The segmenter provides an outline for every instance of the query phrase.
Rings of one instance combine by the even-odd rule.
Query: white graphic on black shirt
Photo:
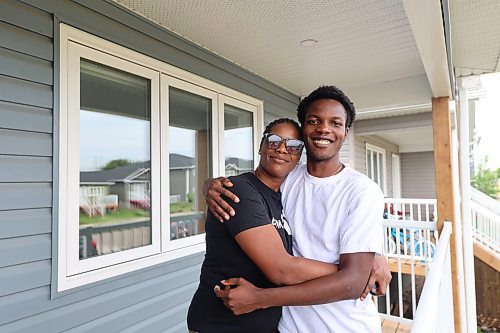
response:
[[[283,210],[281,213],[280,220],[277,220],[277,219],[273,217],[272,219],[272,223],[275,228],[280,229],[284,229],[288,235],[291,235],[292,234],[291,229],[285,216]]]

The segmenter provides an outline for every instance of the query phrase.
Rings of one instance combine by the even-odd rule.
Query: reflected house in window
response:
[[[170,203],[185,202],[192,200],[196,190],[196,186],[195,158],[173,153],[169,155],[169,164],[170,186]]]
[[[150,162],[145,162],[133,163],[108,170],[85,172],[80,172],[80,211],[88,216],[103,215],[110,211],[113,211],[119,208],[136,208],[149,209],[151,204],[150,173]],[[170,184],[171,188],[170,203],[190,201],[190,193],[195,192],[195,158],[177,154],[170,154]]]
[[[244,173],[253,171],[253,162],[252,160],[236,158],[234,157],[229,157],[231,158],[226,158],[225,163],[225,173],[226,177],[239,175]]]
[[[80,208],[81,212],[91,216],[97,214],[104,215],[107,211],[119,208],[129,208],[133,207],[146,209],[150,207],[150,162],[140,162],[118,167],[108,170],[85,172],[80,172]]]

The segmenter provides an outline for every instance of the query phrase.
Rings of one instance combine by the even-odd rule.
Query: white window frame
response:
[[[385,196],[387,195],[387,179],[386,156],[386,151],[382,148],[372,144],[366,143],[365,152],[365,158],[368,151],[374,152],[374,153],[382,155],[382,166],[379,166],[377,175],[374,174],[373,161],[373,157],[371,161],[366,158],[366,170],[367,176],[379,185]],[[369,161],[371,163],[371,174],[368,174],[368,169],[369,171],[368,165]],[[383,175],[383,181],[380,185],[380,176]],[[374,156],[371,153],[370,156]],[[378,158],[377,161],[378,164]]]
[[[59,164],[58,173],[59,186],[56,207],[58,211],[57,220],[57,291],[63,291],[204,251],[205,247],[204,234],[187,237],[170,241],[169,178],[161,175],[169,175],[168,143],[168,87],[171,86],[212,99],[212,176],[224,175],[224,163],[220,163],[220,156],[223,160],[223,125],[223,106],[222,101],[230,101],[229,104],[254,112],[254,164],[258,164],[258,138],[263,129],[263,102],[257,99],[191,73],[61,23],[60,28],[60,61],[59,130],[57,135]],[[146,246],[79,261],[78,249],[79,237],[78,209],[79,197],[79,150],[74,147],[79,141],[80,81],[78,76],[81,57],[151,79],[151,155],[152,209],[151,213],[152,227],[152,244]]]
[[[259,157],[258,152],[260,135],[261,131],[257,129],[256,122],[263,121],[259,118],[258,107],[237,99],[221,94],[219,94],[218,104],[219,124],[222,134],[219,141],[219,166],[220,164],[219,174],[225,175],[225,165],[224,142],[224,105],[227,104],[252,113],[254,126],[253,131],[253,144],[254,152],[253,156],[254,162],[254,167],[256,167],[259,161]]]
[[[161,103],[162,107],[161,116],[161,131],[162,135],[161,140],[163,147],[169,147],[169,88],[173,87],[193,94],[211,99],[212,103],[211,107],[212,113],[212,124],[218,124],[217,93],[185,81],[163,74],[161,76]],[[162,242],[164,252],[188,247],[197,244],[205,244],[205,233],[201,234],[195,235],[189,237],[171,240],[170,237],[163,237]],[[161,212],[163,212],[162,225],[163,235],[170,235],[170,205],[169,200],[162,200]],[[169,175],[169,156],[165,149],[161,156],[162,174]],[[213,130],[211,139],[212,151],[212,157],[218,156],[219,152],[216,144],[218,136]],[[162,193],[169,193],[170,185],[170,181],[169,177],[162,177]],[[212,170],[218,170],[218,158],[212,158]]]

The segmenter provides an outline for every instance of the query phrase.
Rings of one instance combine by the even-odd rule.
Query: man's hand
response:
[[[203,189],[203,193],[208,207],[216,219],[217,218],[220,222],[224,222],[224,219],[229,220],[230,216],[234,216],[235,212],[233,208],[223,199],[221,197],[222,194],[237,203],[239,202],[239,198],[230,191],[224,188],[223,186],[232,187],[233,185],[229,179],[224,177],[220,177],[218,178],[212,178],[208,179],[204,182]]]
[[[387,259],[383,256],[378,256],[378,255],[374,257],[372,268],[368,282],[363,292],[360,297],[361,300],[364,300],[369,293],[375,296],[382,296],[386,294],[387,287],[392,279],[392,276],[388,266]]]
[[[214,289],[216,296],[222,299],[226,307],[230,309],[235,315],[239,315],[251,312],[260,308],[258,295],[261,289],[254,286],[254,285],[243,278],[229,278],[220,282],[226,287],[222,290],[218,285]]]

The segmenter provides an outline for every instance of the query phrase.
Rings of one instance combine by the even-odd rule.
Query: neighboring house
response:
[[[343,149],[342,156],[344,163],[349,164],[359,171],[366,174],[380,186],[386,197],[431,199],[436,198],[435,189],[434,149],[432,135],[432,120],[431,105],[420,109],[379,114],[373,115],[365,114],[361,112],[350,133],[349,142]]]
[[[188,201],[188,196],[190,192],[193,196],[196,190],[196,185],[195,163],[194,158],[173,153],[169,155],[170,162],[169,166],[170,192],[170,202],[172,203],[182,201]]]
[[[469,47],[471,41],[486,36],[493,46],[493,33],[477,31],[477,26],[500,30],[499,26],[473,23],[491,15],[489,22],[498,22],[497,12],[477,5],[473,11],[454,5],[450,13],[448,1],[387,0],[364,2],[268,2],[237,1],[95,0],[6,0],[0,1],[0,250],[0,332],[117,332],[186,332],[186,311],[198,281],[205,248],[204,223],[206,208],[201,192],[205,178],[253,170],[258,160],[258,147],[264,125],[280,117],[294,118],[299,99],[322,84],[337,84],[354,100],[359,116],[340,154],[343,162],[367,174],[380,185],[387,197],[437,198],[440,232],[445,219],[454,223],[454,230],[460,230],[458,213],[464,188],[457,186],[458,153],[456,113],[448,103],[459,100],[455,78],[499,70],[495,48]],[[81,197],[104,196],[125,207],[135,200],[149,203],[121,224],[109,225],[95,239],[91,232],[81,237],[79,222],[81,205],[90,205]],[[453,269],[455,329],[463,333],[464,297],[458,291],[474,292],[474,285]],[[105,171],[83,172],[85,163],[117,158],[145,162]],[[234,146],[254,147],[252,160],[224,159],[231,154],[225,142],[241,132],[247,135]],[[462,255],[469,258],[473,251],[456,236],[451,247],[452,264],[458,265]],[[435,300],[447,302],[436,309],[452,309],[450,297]],[[190,157],[170,153],[175,145]],[[472,32],[465,37],[455,32],[460,28]],[[434,285],[451,285],[445,276]],[[169,213],[174,200],[179,212]],[[467,324],[474,322],[474,316],[467,313]]]
[[[254,168],[253,164],[254,164],[252,160],[243,159],[231,157],[232,158],[226,158],[225,163],[226,167],[225,168],[225,176],[230,177],[228,176],[233,176],[241,174],[247,172],[251,172]]]
[[[94,196],[98,193],[103,196],[113,194],[117,196],[119,207],[128,208],[132,205],[149,205],[150,189],[150,162],[141,162],[106,170],[87,172],[80,172],[80,189],[86,191],[83,193],[89,193]],[[86,202],[84,198],[80,197],[81,201]]]

